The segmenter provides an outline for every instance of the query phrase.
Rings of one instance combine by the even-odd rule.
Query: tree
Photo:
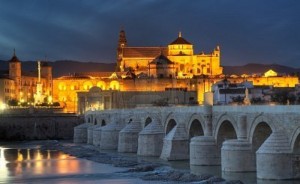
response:
[[[260,104],[264,103],[264,100],[260,97],[254,97],[252,98],[251,99],[251,104]]]
[[[234,102],[239,103],[243,103],[245,97],[243,96],[238,95],[238,96],[233,97],[235,96],[232,96],[231,98],[233,103]]]
[[[18,101],[16,99],[12,99],[8,101],[8,105],[11,106],[17,106],[18,105]]]

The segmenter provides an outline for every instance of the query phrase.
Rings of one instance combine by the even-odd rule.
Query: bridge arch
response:
[[[248,136],[249,138],[250,143],[254,146],[255,152],[261,145],[271,134],[273,132],[276,130],[274,123],[274,120],[267,117],[263,115],[260,115],[255,118],[254,119],[250,125],[249,134]]]
[[[166,124],[165,131],[165,135],[167,135],[177,124],[177,122],[173,119],[169,119]]]
[[[152,119],[149,115],[145,120],[144,124],[144,128],[149,125],[152,121]]]
[[[216,126],[215,133],[215,137],[217,144],[218,148],[221,148],[223,142],[228,139],[237,139],[237,125],[235,120],[230,116],[225,113],[226,114],[222,114],[218,119]]]
[[[300,128],[299,126],[293,134],[291,143],[291,147],[294,154],[300,154]]]
[[[177,121],[175,116],[174,113],[169,113],[166,118],[166,120],[164,124],[165,131],[165,135],[166,135],[176,126],[178,121]]]
[[[187,125],[187,128],[186,128],[188,131],[189,139],[191,139],[193,137],[198,136],[202,136],[204,135],[205,125],[205,121],[203,117],[201,115],[197,114],[193,114],[190,119]]]
[[[101,125],[101,126],[105,126],[106,125],[106,121],[103,119],[102,118]]]

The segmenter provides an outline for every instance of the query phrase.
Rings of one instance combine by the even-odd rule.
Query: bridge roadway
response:
[[[300,106],[296,105],[281,105],[219,106],[203,105],[205,106],[159,107],[154,107],[130,109],[97,111],[88,111],[85,115],[85,123],[74,128],[74,142],[88,143],[98,146],[102,149],[116,149],[120,152],[131,152],[146,156],[159,156],[163,159],[168,160],[180,160],[189,159],[191,167],[199,165],[221,165],[222,171],[233,172],[257,172],[257,178],[264,179],[296,179],[300,178]]]

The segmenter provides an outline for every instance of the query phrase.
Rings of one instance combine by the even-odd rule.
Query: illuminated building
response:
[[[116,93],[126,95],[130,98],[144,92],[156,92],[161,94],[165,91],[169,90],[175,92],[169,98],[176,99],[176,91],[197,91],[197,96],[194,100],[201,104],[203,101],[203,94],[207,91],[211,91],[211,86],[225,77],[222,72],[223,68],[220,65],[220,49],[218,46],[209,54],[199,53],[201,54],[194,54],[193,45],[182,37],[180,32],[178,38],[165,47],[128,47],[125,31],[121,30],[120,32],[117,51],[117,64],[118,72],[81,73],[70,76],[64,76],[54,79],[54,85],[53,89],[54,95],[54,101],[58,101],[68,111],[74,111],[92,106],[96,109],[115,108],[123,108],[132,107],[128,99],[119,99],[119,101],[127,102],[122,104],[113,103],[113,98],[116,98]],[[231,83],[240,83],[246,81],[252,81],[253,85],[257,85],[294,86],[298,83],[298,77],[281,76],[275,76],[274,72],[268,72],[264,77],[240,76],[227,77]],[[88,91],[95,86],[100,87],[100,91],[97,96],[93,91]],[[97,99],[94,105],[87,103],[94,100],[85,100],[94,96]],[[77,98],[77,93],[82,97],[81,101]],[[143,98],[151,98],[150,95]],[[177,104],[170,102],[173,100],[169,100],[170,104]],[[84,105],[80,107],[79,103]]]
[[[295,87],[299,82],[299,81],[298,77],[294,76],[282,75],[278,75],[275,71],[271,70],[269,70],[262,75],[263,76],[253,75],[248,75],[244,74],[240,76],[234,75],[231,76],[226,79],[230,80],[233,83],[240,83],[246,81],[250,81],[252,82],[254,86],[264,86],[283,87]]]
[[[194,54],[193,44],[192,44],[182,37],[181,33],[179,33],[178,38],[166,46],[164,47],[132,47],[127,45],[127,41],[125,31],[121,29],[119,37],[119,41],[117,51],[117,66],[120,71],[125,71],[129,69],[133,69],[137,74],[142,72],[147,74],[151,73],[152,75],[150,66],[153,61],[157,56],[162,55],[166,57],[172,62],[172,66],[169,67],[174,76],[186,76],[190,78],[201,74],[208,75],[218,75],[222,74],[223,69],[220,65],[220,47],[218,46],[209,54],[205,54],[202,52],[198,54]]]
[[[21,103],[25,102],[34,103],[34,94],[36,93],[38,80],[38,76],[36,72],[27,72],[22,70],[21,62],[18,58],[14,51],[13,57],[9,61],[9,68],[8,73],[5,73],[0,81],[4,81],[0,83],[0,90],[4,88],[4,95],[0,93],[0,98],[3,102],[8,103],[8,101],[13,99]],[[43,62],[41,69],[41,76],[40,83],[44,86],[42,93],[47,97],[52,97],[52,67]]]
[[[4,76],[0,76],[0,106],[2,102],[3,103],[7,102],[12,99],[14,99],[15,95],[15,88],[14,81],[8,77]]]
[[[213,84],[224,79],[223,68],[220,59],[220,47],[218,46],[209,54],[200,53],[195,54],[192,44],[182,37],[181,32],[175,40],[166,46],[160,47],[136,47],[128,46],[124,30],[120,31],[117,52],[117,72],[93,72],[77,73],[73,75],[65,76],[61,76],[52,80],[52,68],[44,63],[41,66],[41,84],[43,87],[43,94],[54,102],[59,102],[61,107],[65,107],[65,111],[72,112],[77,112],[79,101],[77,93],[86,99],[88,94],[94,95],[88,91],[93,87],[99,87],[101,90],[96,98],[101,98],[101,108],[124,108],[133,107],[134,100],[126,99],[120,99],[122,95],[131,98],[147,94],[144,98],[148,98],[154,101],[158,99],[153,97],[151,93],[155,92],[163,98],[168,98],[170,104],[179,104],[181,96],[179,91],[197,92],[197,96],[192,100],[196,100],[199,104],[203,103],[203,96],[204,92],[210,91]],[[13,57],[9,62],[9,74],[4,78],[0,78],[0,99],[6,102],[10,99],[16,99],[20,102],[33,102],[33,95],[37,92],[38,75],[34,73],[25,72],[21,70],[21,63],[14,53]],[[234,75],[226,77],[232,83],[239,83],[247,81],[252,82],[254,86],[294,87],[299,83],[297,77],[285,76],[280,76],[271,69],[262,76],[248,75],[245,74],[240,76]],[[112,98],[118,97],[124,104],[112,103]],[[86,105],[85,109],[89,106],[80,100],[80,103]],[[185,99],[184,104],[189,103],[189,100]],[[118,95],[112,94],[116,92]]]

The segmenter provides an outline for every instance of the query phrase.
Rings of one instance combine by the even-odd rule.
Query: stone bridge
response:
[[[160,158],[167,160],[180,160],[189,159],[191,167],[199,165],[221,165],[222,171],[235,172],[246,172],[257,171],[257,178],[266,179],[295,179],[300,178],[300,106],[293,105],[287,106],[276,105],[242,106],[217,106],[205,105],[203,106],[179,107],[155,107],[117,110],[95,111],[86,112],[85,117],[85,124],[78,126],[74,129],[74,142],[82,142],[96,145],[103,149],[115,149],[121,152],[133,152],[145,156],[160,156]]]

